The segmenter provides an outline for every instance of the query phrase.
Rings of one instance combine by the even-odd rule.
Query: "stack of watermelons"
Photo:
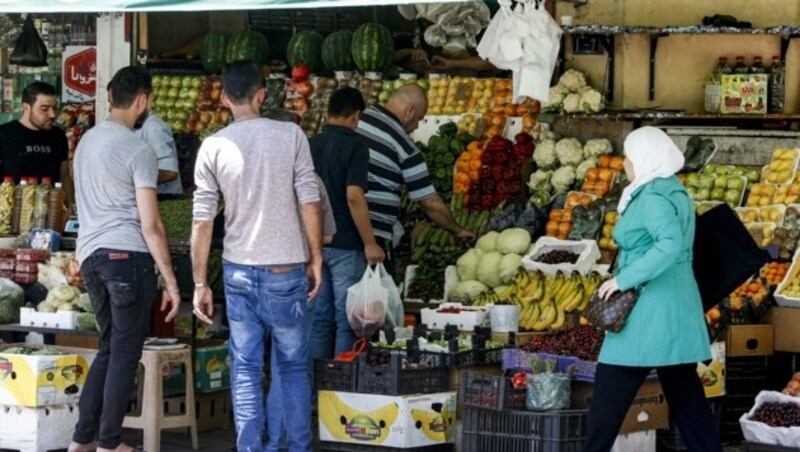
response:
[[[387,70],[391,64],[394,49],[392,34],[385,26],[375,23],[367,23],[358,27],[354,33],[347,31],[337,31],[324,38],[317,31],[301,31],[293,36],[287,47],[287,62],[291,68],[305,63],[312,73],[318,72],[324,68],[330,71],[350,71],[356,68],[364,72]],[[209,33],[204,40],[202,52],[202,60],[205,70],[210,73],[219,73],[225,65],[237,60],[250,59],[262,65],[267,63],[269,47],[266,38],[260,33],[249,29],[232,36],[218,32]]]
[[[204,40],[201,53],[201,60],[205,71],[212,74],[221,72],[225,65],[239,60],[252,60],[261,66],[268,63],[269,51],[269,45],[263,34],[252,30],[245,30],[233,36],[226,33],[218,32],[212,32],[207,35]]]

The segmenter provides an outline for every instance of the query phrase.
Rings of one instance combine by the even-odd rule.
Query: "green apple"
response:
[[[710,197],[710,198],[715,201],[721,201],[725,199],[726,192],[724,188],[715,188],[711,190]]]
[[[697,188],[693,187],[694,186],[689,186],[688,188],[687,186],[687,191],[692,199],[696,199],[697,192]]]
[[[389,80],[384,80],[382,83],[382,90],[386,91],[390,91],[390,92],[394,90],[394,82]]]
[[[700,201],[705,201],[709,199],[710,197],[710,190],[707,188],[699,188],[696,193],[696,195],[695,199],[696,199]]]
[[[170,122],[170,128],[175,132],[183,131],[185,128],[185,121],[177,120],[177,119]]]
[[[379,97],[379,102],[384,103],[388,101],[391,96],[391,92],[384,90],[380,92]]]
[[[181,77],[177,76],[173,76],[169,78],[169,87],[180,88],[181,86],[182,81]]]
[[[715,188],[725,188],[727,185],[728,181],[728,177],[724,175],[718,175],[715,180],[714,185]]]
[[[719,175],[725,175],[730,174],[731,170],[732,172],[732,167],[729,165],[718,165],[716,169],[715,173]]]
[[[716,173],[717,165],[708,163],[702,170],[702,174],[712,174]]]
[[[203,77],[197,76],[193,77],[192,76],[191,87],[194,88],[202,88],[203,84]]]
[[[430,87],[430,83],[429,80],[425,79],[418,79],[416,82],[418,86],[420,86],[423,90],[428,91]]]
[[[184,87],[191,87],[193,82],[193,77],[189,76],[185,76],[181,78],[181,86]]]
[[[168,91],[168,97],[173,98],[179,98],[180,90],[179,88],[175,87],[170,87]]]
[[[724,196],[724,200],[730,204],[738,205],[741,200],[741,191],[739,190],[731,189],[726,191]]]
[[[153,75],[152,78],[152,82],[153,88],[159,88],[162,82],[162,76],[160,75]]]
[[[175,108],[176,103],[176,99],[172,98],[167,98],[167,100],[165,102],[165,108],[170,110]]]
[[[715,179],[713,175],[711,174],[704,174],[700,176],[700,181],[698,185],[699,188],[703,188],[710,189],[714,187],[715,183]]]
[[[404,86],[407,82],[407,81],[402,79],[398,79],[394,81],[393,86],[393,87],[395,90],[400,88]]]
[[[158,98],[165,98],[169,97],[169,92],[170,88],[167,86],[161,86],[158,90],[156,94]]]
[[[731,172],[731,175],[736,176],[744,176],[746,172],[746,169],[741,167],[736,166]]]
[[[698,187],[700,182],[700,175],[697,173],[689,173],[686,178],[687,184],[691,187]]]
[[[760,173],[758,170],[750,169],[752,170],[747,170],[744,175],[750,183],[757,183],[760,179]]]
[[[746,184],[746,179],[741,177],[731,177],[728,181],[727,185],[725,186],[729,189],[735,189],[741,192],[744,188]]]

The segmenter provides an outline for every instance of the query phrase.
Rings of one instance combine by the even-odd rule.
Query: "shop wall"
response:
[[[159,55],[180,49],[196,38],[204,36],[209,30],[209,18],[212,13],[206,12],[163,12],[147,14],[149,35],[148,50],[150,55]]]
[[[612,108],[645,108],[682,109],[690,111],[703,111],[703,83],[713,69],[719,56],[726,55],[731,60],[737,55],[745,55],[749,63],[754,55],[761,55],[766,61],[780,52],[780,40],[779,36],[727,35],[674,35],[660,39],[656,57],[656,96],[654,101],[649,101],[649,36],[643,35],[618,36],[616,46],[615,99],[611,104]],[[714,0],[672,0],[668,2],[653,0],[590,0],[587,5],[578,7],[562,2],[557,4],[556,17],[572,14],[576,24],[588,23],[665,26],[700,24],[703,16],[721,13],[734,15],[741,20],[752,21],[756,27],[766,27],[781,24],[800,26],[800,2],[788,2],[784,0],[728,0],[721,2]],[[800,49],[797,42],[792,41],[786,59],[786,112],[799,112],[798,87],[800,83]],[[605,56],[576,56],[571,53],[571,45],[568,38],[567,66],[588,72],[593,86],[604,86],[606,63]]]

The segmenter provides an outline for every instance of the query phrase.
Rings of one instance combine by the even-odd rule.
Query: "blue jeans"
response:
[[[324,248],[323,280],[319,294],[316,299],[316,305],[311,329],[312,333],[309,345],[311,359],[331,359],[341,353],[352,350],[353,345],[357,337],[348,322],[346,310],[347,294],[348,289],[362,278],[367,267],[366,259],[363,252],[359,251],[330,248]]]
[[[307,284],[305,269],[301,266],[284,273],[277,273],[274,269],[238,265],[225,262],[224,267],[224,279],[227,302],[227,313],[230,329],[231,380],[234,417],[237,433],[237,450],[242,451],[265,451],[262,439],[265,424],[264,401],[262,382],[264,365],[264,347],[265,337],[269,337],[273,345],[276,367],[273,371],[279,373],[282,381],[291,383],[280,385],[281,399],[285,401],[284,417],[291,428],[288,432],[289,447],[293,451],[310,451],[312,442],[310,409],[310,383],[308,369],[308,341],[306,325],[308,321]]]

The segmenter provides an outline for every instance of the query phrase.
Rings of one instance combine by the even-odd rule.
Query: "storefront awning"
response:
[[[0,0],[0,13],[65,13],[104,12],[191,11],[240,10],[306,8],[374,6],[406,4],[415,3],[429,3],[456,2],[460,0]]]

